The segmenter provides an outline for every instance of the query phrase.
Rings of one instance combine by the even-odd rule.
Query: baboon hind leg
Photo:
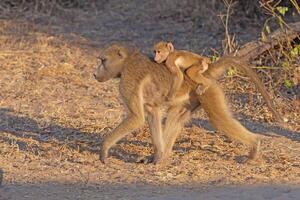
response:
[[[165,143],[165,149],[164,158],[165,158],[169,157],[172,153],[172,149],[177,138],[182,130],[182,129],[184,125],[190,118],[190,110],[188,110],[184,108],[180,105],[181,106],[176,105],[178,106],[172,106],[168,111],[163,134]]]
[[[201,72],[201,70],[200,72],[201,66],[197,65],[193,65],[189,68],[186,71],[186,75],[192,80],[198,84],[197,88],[196,89],[196,93],[199,95],[203,94],[212,83],[213,85],[213,80],[204,76]]]
[[[202,106],[206,112],[212,125],[219,131],[224,133],[230,137],[239,141],[247,145],[251,148],[249,155],[249,158],[254,158],[258,152],[260,144],[259,137],[244,127],[239,121],[235,119],[230,110],[223,91],[217,83],[215,83],[207,89],[206,93],[200,96],[199,97]]]

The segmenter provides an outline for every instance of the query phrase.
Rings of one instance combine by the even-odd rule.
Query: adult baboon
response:
[[[159,162],[171,154],[173,145],[184,124],[189,118],[190,112],[182,107],[188,100],[190,92],[195,89],[195,85],[186,80],[179,91],[181,99],[170,102],[165,100],[171,88],[172,80],[173,76],[166,67],[150,61],[146,56],[142,55],[139,51],[126,48],[125,46],[115,44],[107,48],[101,53],[100,62],[94,75],[98,81],[103,82],[115,77],[121,77],[120,84],[120,93],[127,108],[127,116],[120,125],[115,128],[104,140],[101,148],[100,159],[104,164],[108,155],[108,151],[113,145],[127,134],[140,127],[145,123],[145,116],[148,115],[148,121],[150,126],[152,139],[154,146],[154,163]],[[249,156],[251,159],[255,156],[260,144],[258,137],[240,124],[232,115],[229,109],[223,92],[217,82],[208,88],[204,94],[197,96],[207,114],[210,120],[216,129],[249,146],[251,149]],[[162,106],[168,105],[171,106],[167,113],[167,116],[163,135],[161,125],[161,116]],[[226,62],[228,64],[232,58],[228,58]],[[230,64],[235,64],[234,59]],[[261,84],[260,89],[265,89]],[[219,68],[226,68],[224,66]],[[186,71],[192,74],[192,72]]]

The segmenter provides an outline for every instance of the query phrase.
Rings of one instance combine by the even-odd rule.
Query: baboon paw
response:
[[[162,163],[163,160],[162,157],[154,157],[153,160],[153,164],[157,165]]]
[[[205,87],[201,85],[198,85],[196,89],[196,93],[199,95],[200,95],[204,94],[208,87]]]
[[[164,166],[168,165],[172,162],[172,158],[170,157],[164,157],[160,159],[156,162],[154,162],[154,164],[160,166]]]
[[[168,154],[163,154],[165,155],[154,156],[153,163],[153,164],[158,165],[166,165],[170,163],[171,161],[171,156]]]
[[[260,145],[261,143],[259,139],[256,144],[256,145],[253,146],[250,151],[248,157],[250,158],[248,159],[253,159],[257,158],[260,150]]]
[[[100,154],[99,158],[102,163],[105,164],[106,164],[106,159],[108,155],[107,151],[101,151]]]
[[[196,90],[196,92],[198,95],[202,95],[204,93],[202,87],[200,86],[198,86]]]

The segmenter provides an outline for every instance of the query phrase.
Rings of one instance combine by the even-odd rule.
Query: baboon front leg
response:
[[[158,107],[146,107],[146,111],[147,110],[149,114],[148,119],[149,126],[151,134],[152,141],[154,146],[154,157],[153,162],[155,163],[159,163],[164,153],[164,142],[162,132],[162,113],[160,108]]]
[[[135,130],[139,128],[143,125],[145,121],[144,112],[143,102],[140,94],[139,93],[132,96],[130,100],[130,101],[126,103],[128,109],[127,113],[127,117],[105,138],[102,144],[102,146],[100,154],[100,159],[104,164],[105,162],[106,157],[107,159],[109,149],[117,142],[128,134]]]
[[[100,155],[100,159],[104,164],[107,158],[109,149],[121,139],[127,135],[128,134],[142,126],[144,123],[144,119],[140,116],[138,116],[131,114],[117,127],[104,139],[101,150]]]
[[[171,62],[171,63],[167,61],[166,64],[166,65],[170,71],[171,71],[174,76],[173,77],[173,81],[171,87],[171,88],[168,95],[167,94],[167,98],[170,102],[173,98],[174,99],[182,84],[184,79],[183,73],[181,72],[180,68],[175,65],[175,64]]]

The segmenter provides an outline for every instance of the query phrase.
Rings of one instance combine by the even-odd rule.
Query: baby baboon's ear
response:
[[[174,45],[170,42],[169,43],[168,41],[167,46],[170,52],[173,52],[175,48],[174,49]]]
[[[126,58],[128,54],[127,50],[124,48],[120,47],[118,50],[118,55],[122,58]]]

